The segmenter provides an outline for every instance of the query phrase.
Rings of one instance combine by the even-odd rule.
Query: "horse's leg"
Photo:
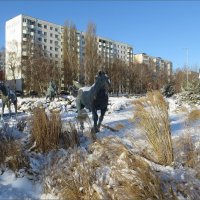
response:
[[[99,132],[97,125],[98,118],[97,111],[97,110],[93,108],[92,111],[92,115],[94,124],[93,128],[94,128],[95,133]]]
[[[17,102],[14,102],[15,112],[15,119],[17,116]]]
[[[98,123],[97,128],[100,129],[101,124],[103,120],[105,113],[107,109],[105,108],[103,109],[101,109],[101,117],[100,115]]]
[[[11,118],[11,105],[10,100],[8,103],[9,115]]]
[[[2,102],[2,107],[1,120],[3,119],[4,110],[5,106],[5,103]]]
[[[84,124],[83,120],[81,118],[81,111],[84,107],[81,103],[81,99],[80,101],[81,97],[79,94],[76,99],[76,103],[77,113],[78,113],[77,118],[80,118],[82,120],[78,120],[80,121],[80,127],[82,131],[84,128]]]

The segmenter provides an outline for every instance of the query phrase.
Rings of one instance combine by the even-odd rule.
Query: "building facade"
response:
[[[62,50],[63,40],[64,27],[63,26],[52,23],[32,17],[24,15],[19,15],[11,19],[6,22],[6,59],[6,79],[12,81],[13,77],[9,61],[10,57],[9,52],[16,52],[16,57],[17,57],[15,65],[16,70],[15,71],[16,86],[17,90],[22,90],[22,82],[23,74],[21,73],[20,66],[22,63],[22,57],[27,55],[27,47],[26,42],[31,39],[31,42],[39,44],[45,51],[49,57],[54,59],[58,66],[62,66],[62,58],[63,54]],[[98,50],[99,53],[104,55],[109,58],[119,58],[127,62],[131,62],[133,59],[133,49],[130,45],[112,40],[111,40],[97,36]],[[77,50],[80,63],[83,59],[84,54],[85,38],[85,33],[83,32],[77,31],[78,48]]]
[[[134,61],[137,62],[141,64],[145,64],[152,68],[155,73],[162,71],[169,77],[173,76],[172,75],[172,62],[161,58],[162,57],[156,57],[150,56],[145,53],[142,53],[138,54],[134,54]]]

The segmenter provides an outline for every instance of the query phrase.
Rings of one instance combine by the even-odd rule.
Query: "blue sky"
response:
[[[35,1],[21,0],[4,1],[0,0],[0,47],[5,46],[5,21],[19,14],[26,14],[38,18],[62,25],[67,20],[69,20],[76,24],[78,30],[85,32],[88,22],[92,22],[96,24],[97,28],[97,35],[115,40],[124,42],[132,45],[134,49],[134,53],[139,53],[144,52],[150,55],[164,58],[173,62],[174,70],[178,67],[183,67],[186,62],[186,50],[183,48],[188,48],[188,59],[190,67],[194,69],[200,68],[200,1],[119,1],[63,1],[57,1],[49,0],[41,1],[37,0]]]

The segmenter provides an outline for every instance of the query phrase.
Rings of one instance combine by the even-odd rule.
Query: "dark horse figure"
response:
[[[104,73],[105,72],[99,71],[98,76],[96,76],[96,80],[94,84],[90,87],[83,87],[78,90],[78,95],[76,99],[76,104],[78,112],[78,117],[81,113],[81,111],[84,107],[88,109],[92,112],[93,122],[94,120],[94,127],[93,125],[94,132],[99,132],[99,129],[103,120],[103,118],[107,109],[108,101],[108,92],[110,85],[110,81],[109,77]],[[98,118],[97,110],[101,110],[101,114],[98,121]],[[83,128],[83,121],[81,125]]]
[[[15,109],[15,116],[17,113],[17,97],[15,93],[6,86],[5,85],[2,81],[0,84],[0,88],[2,99],[2,109],[1,118],[3,118],[4,110],[6,104],[9,110],[9,115],[11,115],[11,105],[13,102]]]
[[[57,87],[54,81],[51,80],[49,83],[49,86],[46,93],[46,100],[49,98],[50,101],[54,100],[54,99],[57,95]]]

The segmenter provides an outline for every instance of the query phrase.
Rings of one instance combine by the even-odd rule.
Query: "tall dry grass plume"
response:
[[[141,102],[137,100],[134,104],[136,110],[134,115],[134,119],[136,119],[144,134],[148,142],[152,148],[154,155],[146,155],[149,159],[153,160],[153,161],[163,165],[170,165],[173,161],[173,152],[171,134],[168,113],[168,106],[164,99],[162,95],[159,91],[151,91],[153,92],[148,92],[146,98],[141,101]]]

